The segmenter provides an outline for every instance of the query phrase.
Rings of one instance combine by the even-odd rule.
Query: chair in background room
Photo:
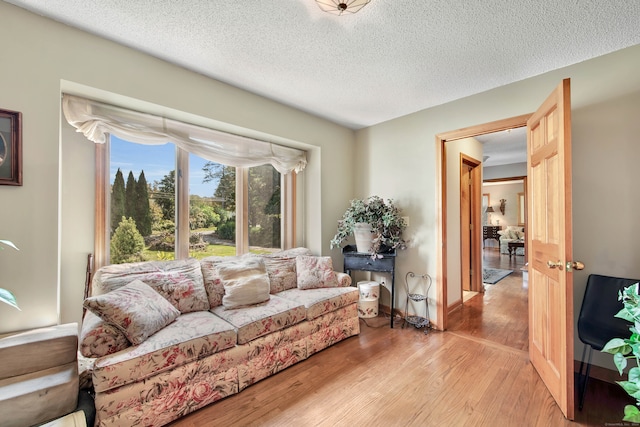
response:
[[[639,280],[621,278],[592,274],[588,278],[584,296],[578,319],[578,334],[581,341],[585,344],[580,365],[578,387],[579,385],[579,410],[583,408],[587,384],[590,372],[592,352],[594,348],[599,351],[612,339],[628,337],[631,324],[625,320],[614,316],[624,307],[618,299],[619,291],[639,281]],[[588,349],[588,360],[586,364],[586,372],[583,376],[583,370]]]

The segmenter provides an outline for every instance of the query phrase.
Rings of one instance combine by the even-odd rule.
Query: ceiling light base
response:
[[[353,14],[357,12],[372,0],[315,0],[321,10],[331,14],[341,15],[345,13],[349,13]]]

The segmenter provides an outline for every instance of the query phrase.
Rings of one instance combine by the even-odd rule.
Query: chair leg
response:
[[[579,410],[583,409],[586,392],[586,389],[590,373],[592,353],[593,348],[589,345],[585,344],[581,361],[579,373]],[[583,370],[585,358],[585,354],[587,351],[588,346],[588,360],[586,366],[586,372],[583,377]],[[580,386],[580,381],[582,383]]]

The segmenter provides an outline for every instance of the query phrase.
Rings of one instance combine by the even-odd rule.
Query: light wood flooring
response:
[[[389,328],[389,318],[361,319],[361,333],[320,352],[310,358],[258,383],[239,393],[200,410],[173,423],[171,427],[222,426],[428,426],[593,426],[620,425],[624,406],[633,402],[619,386],[591,379],[584,409],[576,412],[576,422],[570,422],[565,419],[528,360],[526,321],[526,290],[522,290],[521,272],[522,257],[511,261],[515,269],[514,273],[467,302],[450,317],[450,330],[443,332],[430,330],[428,334],[412,327],[402,328],[402,320],[396,319],[394,329]],[[495,249],[485,255],[485,260],[502,269],[510,266],[508,256],[500,256]]]

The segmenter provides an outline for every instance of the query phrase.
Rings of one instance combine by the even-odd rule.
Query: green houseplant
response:
[[[623,302],[623,308],[614,316],[631,322],[630,331],[630,337],[625,339],[621,338],[615,338],[609,341],[604,347],[602,351],[613,355],[613,361],[621,376],[627,365],[627,359],[634,359],[637,365],[631,368],[628,373],[628,381],[616,381],[630,396],[636,399],[636,405],[627,405],[624,409],[624,416],[623,421],[627,421],[636,423],[640,422],[640,307],[640,295],[638,295],[639,283],[635,283],[619,292],[619,296],[618,300]]]
[[[338,229],[331,242],[331,248],[338,247],[353,234],[359,228],[366,224],[371,225],[371,249],[372,257],[376,257],[379,253],[394,249],[406,249],[406,241],[402,236],[407,226],[405,221],[391,199],[385,200],[378,196],[371,196],[366,199],[357,199],[351,200],[350,205],[343,215],[342,219],[338,221]]]
[[[11,292],[3,288],[0,288],[0,302],[3,302],[19,310],[20,310],[15,297]],[[3,244],[16,250],[20,250],[10,241],[6,240],[0,240],[0,249],[4,249]]]

